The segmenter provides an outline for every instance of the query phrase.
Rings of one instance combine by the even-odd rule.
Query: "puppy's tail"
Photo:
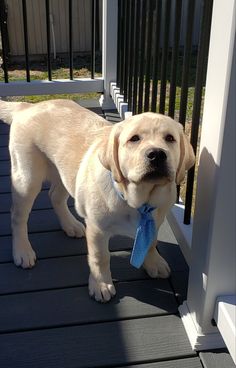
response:
[[[18,111],[21,111],[31,105],[30,103],[20,102],[7,102],[0,99],[0,119],[4,122],[10,125],[11,124],[13,119],[13,115]]]

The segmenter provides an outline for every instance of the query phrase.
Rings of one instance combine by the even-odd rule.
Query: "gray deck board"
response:
[[[175,294],[179,304],[182,304],[184,300],[188,299],[187,298],[188,278],[188,272],[187,270],[183,271],[178,271],[172,270],[171,276],[170,277],[170,281],[172,286],[175,291]]]
[[[198,357],[194,357],[192,358],[180,359],[176,360],[162,361],[163,362],[148,363],[133,365],[129,365],[125,367],[130,368],[202,368],[202,366]],[[117,368],[122,368],[120,367],[114,367]]]
[[[181,321],[177,316],[171,315],[112,322],[86,325],[37,331],[0,335],[0,344],[2,349],[2,353],[0,357],[0,366],[9,368],[33,366],[35,368],[48,367],[52,368],[81,367],[104,367],[115,364],[120,365],[130,363],[138,363],[143,361],[162,360],[169,358],[193,356],[194,354],[190,346]]]
[[[9,127],[9,125],[2,122],[2,120],[0,120],[0,135],[8,134],[9,132],[10,125]]]
[[[29,234],[29,238],[39,260],[40,259],[80,255],[85,255],[87,252],[86,239],[82,238],[78,239],[74,238],[70,238],[62,231],[59,230],[50,232],[34,233]],[[109,250],[115,252],[113,251],[131,250],[133,246],[133,240],[122,236],[116,236],[110,239]],[[1,244],[0,249],[0,263],[8,262],[12,262],[12,256],[11,251],[12,239],[10,235],[0,237]],[[172,244],[159,241],[159,249],[165,247],[166,254],[164,256],[169,263],[173,271],[181,268],[183,262],[180,257],[175,263],[171,262],[171,257],[168,253],[172,248]]]
[[[51,209],[42,209],[44,210],[36,211],[32,211],[30,215],[29,220],[28,226],[29,232],[34,232],[47,231],[60,230],[60,225],[58,220],[53,210]],[[10,213],[2,213],[4,214],[0,214],[0,234],[3,235],[10,235],[11,233],[10,217]]]
[[[176,272],[179,271],[188,271],[188,266],[182,254],[178,245],[170,243],[171,242],[159,242],[158,245],[158,249],[160,253],[168,262],[172,270]]]
[[[0,294],[37,290],[58,288],[69,287],[87,284],[88,274],[87,255],[75,255],[70,256],[42,259],[38,260],[36,266],[32,269],[27,271],[20,268],[16,268],[12,263],[4,263],[0,264]],[[142,268],[138,270],[130,265],[130,251],[113,251],[111,254],[111,269],[114,280],[122,281],[147,278],[146,274]],[[179,273],[172,270],[174,275]],[[176,288],[176,294],[178,291]]]
[[[200,357],[204,368],[235,368],[236,366],[233,361],[229,353],[226,349],[218,349],[218,350],[203,352],[200,353]]]
[[[48,194],[48,190],[42,190],[39,194],[35,201],[33,206],[33,210],[36,209],[51,209],[52,207],[52,205]],[[0,193],[0,213],[7,212],[10,210],[12,201],[11,197],[11,193],[7,193],[3,194]],[[70,197],[68,201],[68,204],[70,207],[73,206],[74,202],[74,200]]]
[[[1,147],[0,145],[0,162],[4,160],[9,160],[10,158],[8,149],[5,147]],[[1,141],[1,137],[0,139]]]
[[[0,161],[0,177],[3,176],[9,175],[10,174],[11,164],[10,166],[10,161],[8,160],[2,160],[4,161]]]
[[[0,264],[0,294],[24,292],[28,291],[61,288],[86,285],[88,280],[89,273],[87,260],[87,256],[74,256],[70,257],[64,257],[39,260],[34,268],[29,270],[25,270],[15,267],[13,263]],[[143,268],[137,269],[130,265],[130,252],[122,251],[120,252],[113,252],[111,255],[111,268],[113,279],[116,281],[124,281],[142,279],[147,279],[148,277]]]
[[[10,193],[11,191],[11,180],[9,174],[8,176],[0,177],[0,193]]]
[[[50,231],[60,230],[61,228],[59,221],[53,209],[41,209],[43,210],[33,211],[31,212],[29,217],[28,228],[29,232],[33,232]],[[10,235],[11,233],[10,217],[10,213],[1,213],[0,216],[0,235]],[[77,217],[75,210],[71,207],[71,212]]]
[[[1,135],[0,136],[0,147],[8,147],[9,139],[9,135],[7,134],[3,134]]]
[[[129,318],[133,318],[171,313],[177,313],[177,304],[172,291],[167,280],[147,280],[143,281],[138,281],[119,283],[116,284],[116,288],[117,294],[110,303],[104,305],[96,302],[88,297],[88,287],[79,287],[48,291],[19,294],[10,295],[1,297],[0,310],[0,333],[4,332],[54,327],[66,325],[80,324],[100,322]]]
[[[29,238],[37,255],[37,258],[40,259],[58,257],[72,256],[79,255],[83,255],[87,254],[87,247],[85,238],[75,239],[77,238],[70,238],[62,231],[52,231],[54,232],[35,233],[29,234]],[[2,236],[0,239],[1,243],[0,252],[0,263],[8,262],[12,262],[11,248],[12,240],[11,236]],[[117,251],[131,249],[133,244],[132,240],[121,236],[117,236],[110,240],[110,251]]]

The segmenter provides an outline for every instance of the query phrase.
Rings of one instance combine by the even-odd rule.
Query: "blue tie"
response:
[[[137,229],[130,262],[135,268],[140,268],[143,263],[149,249],[151,245],[157,238],[157,231],[154,219],[153,218],[151,212],[157,208],[151,206],[147,204],[143,204],[138,210],[140,214],[140,219],[138,223]],[[114,181],[111,171],[110,176],[115,190],[120,198],[125,201],[123,193],[117,190],[114,185]]]
[[[140,214],[140,219],[137,227],[135,239],[130,262],[135,268],[140,268],[143,263],[149,249],[152,244],[157,238],[157,231],[156,227],[155,222],[151,213],[155,208],[147,204],[143,204],[138,210]]]

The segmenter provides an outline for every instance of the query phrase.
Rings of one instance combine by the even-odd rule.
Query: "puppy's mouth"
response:
[[[171,175],[171,170],[169,170],[170,166],[168,162],[168,153],[164,150],[160,148],[155,148],[151,147],[145,151],[145,164],[143,167],[144,171],[142,176],[141,174],[141,181],[149,182],[153,182],[161,185],[165,184],[173,179],[173,175]]]
[[[157,170],[152,169],[148,170],[141,178],[141,181],[157,182],[161,181],[162,183],[163,181],[168,182],[172,180],[172,176],[167,168],[165,167],[166,168],[156,169]]]

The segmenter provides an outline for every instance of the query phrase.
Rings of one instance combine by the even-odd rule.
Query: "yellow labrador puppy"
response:
[[[88,248],[88,259],[90,268],[89,293],[98,301],[108,302],[115,293],[110,270],[110,259],[108,247],[109,238],[117,234],[134,237],[139,216],[137,209],[145,203],[157,208],[153,211],[153,217],[158,228],[164,220],[166,213],[176,200],[176,185],[184,179],[185,173],[194,163],[194,156],[192,148],[184,133],[181,125],[168,117],[153,113],[145,113],[131,117],[124,121],[113,125],[94,113],[69,100],[52,100],[35,104],[6,102],[0,101],[0,115],[11,127],[9,144],[12,169],[12,216],[13,256],[15,264],[24,268],[34,267],[36,256],[28,239],[27,222],[34,201],[41,188],[43,181],[49,180],[51,184],[49,193],[53,207],[58,217],[63,230],[71,237],[81,237],[86,234]],[[153,278],[159,277],[166,278],[171,273],[168,264],[156,251],[156,240],[149,250],[143,264],[144,269]],[[75,199],[75,206],[78,214],[85,219],[86,227],[72,216],[66,203],[69,195]]]

